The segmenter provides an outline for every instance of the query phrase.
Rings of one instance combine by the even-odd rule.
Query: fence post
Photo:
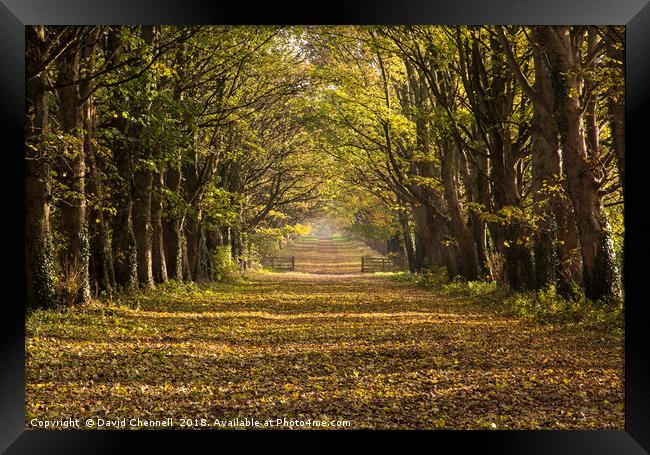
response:
[[[363,255],[361,258],[361,271],[363,274],[364,270],[364,259],[365,259]]]
[[[274,259],[275,258],[271,257],[271,269],[274,269]]]
[[[295,256],[292,256],[292,266],[291,270],[294,271],[295,271]]]

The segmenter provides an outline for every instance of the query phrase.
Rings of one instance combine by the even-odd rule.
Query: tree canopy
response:
[[[216,279],[225,253],[238,270],[253,267],[280,242],[306,233],[311,220],[327,217],[384,253],[391,253],[412,272],[443,267],[450,278],[495,281],[501,286],[524,291],[552,287],[567,297],[583,292],[591,299],[621,298],[624,166],[624,35],[622,27],[604,26],[283,26],[27,26],[26,31],[26,256],[28,305],[35,307],[86,301],[94,296],[165,282]]]

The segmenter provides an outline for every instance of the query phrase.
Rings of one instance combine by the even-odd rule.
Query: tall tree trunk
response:
[[[438,267],[444,266],[447,267],[451,266],[443,244],[443,235],[446,231],[445,222],[440,219],[439,211],[433,206],[433,202],[415,209],[416,224],[421,236],[423,252],[423,267],[429,266]]]
[[[444,144],[446,149],[442,153],[441,157],[442,165],[442,177],[444,188],[444,194],[450,216],[450,222],[453,234],[457,241],[460,254],[460,273],[466,280],[476,280],[479,275],[479,264],[476,248],[472,234],[465,220],[465,215],[459,200],[456,178],[457,170],[457,153],[455,145],[452,141],[448,141]]]
[[[503,255],[508,283],[514,290],[527,290],[533,288],[533,268],[531,252],[524,243],[525,233],[518,220],[507,220],[504,225],[490,223],[494,241],[498,243],[497,248]],[[511,144],[506,142],[496,132],[492,134],[490,156],[493,185],[493,191],[496,209],[513,208],[520,207],[520,202],[514,165],[511,161],[512,157]]]
[[[579,68],[576,58],[575,45],[568,25],[543,28],[547,54],[551,63],[553,84],[555,96],[555,117],[561,137],[563,155],[568,186],[572,200],[580,239],[583,264],[583,278],[587,297],[594,299],[620,296],[620,279],[616,265],[610,231],[599,194],[596,176],[590,165],[584,133],[583,110],[578,97],[580,82],[577,75]]]
[[[124,290],[133,289],[137,284],[137,264],[135,240],[131,215],[133,205],[132,196],[131,173],[131,161],[128,150],[124,148],[114,149],[116,165],[119,177],[116,185],[115,198],[115,206],[116,210],[113,227],[113,251],[115,278],[116,284]]]
[[[515,290],[526,290],[531,288],[534,281],[532,255],[525,243],[527,230],[516,216],[511,217],[506,212],[517,213],[521,208],[520,181],[517,168],[521,165],[522,156],[520,150],[525,137],[520,128],[516,137],[513,133],[512,121],[516,115],[515,108],[516,88],[513,82],[513,75],[507,64],[507,57],[496,36],[489,36],[489,60],[485,58],[485,53],[478,41],[474,40],[471,45],[465,44],[458,38],[458,47],[462,50],[460,62],[464,87],[468,94],[476,121],[489,151],[489,172],[494,203],[494,209],[504,215],[503,223],[489,222],[490,233],[496,250],[502,256],[505,263],[505,278],[498,274],[503,285],[505,280]]]
[[[26,80],[25,122],[25,243],[26,304],[28,308],[51,307],[55,302],[55,280],[53,266],[51,233],[50,228],[50,158],[45,149],[44,137],[48,131],[48,98],[46,90],[47,80],[47,71],[35,74],[44,62],[45,34],[45,26],[26,26],[26,73],[34,75]]]
[[[182,236],[182,224],[181,209],[178,205],[177,201],[171,200],[165,208],[165,215],[162,220],[162,226],[164,241],[163,241],[168,277],[182,282],[183,276],[183,267],[182,263],[183,251],[181,238]],[[178,199],[180,195],[181,174],[179,168],[172,168],[166,171],[165,185],[168,191],[170,192]]]
[[[133,210],[133,223],[136,245],[137,273],[139,283],[147,287],[152,287],[154,283],[153,278],[152,259],[153,255],[152,248],[151,197],[153,186],[153,171],[147,167],[137,163],[133,178],[135,195]],[[140,141],[134,155],[144,162],[152,161],[153,157],[152,151],[149,146]],[[154,26],[142,26],[141,35],[145,44],[150,47],[154,40],[156,30]],[[141,114],[146,114],[151,107],[147,104],[135,102],[135,111]],[[151,81],[149,73],[145,73],[142,77],[142,84],[145,92],[151,90]],[[138,127],[135,133],[136,139],[142,129]]]
[[[191,280],[195,282],[199,278],[201,254],[200,253],[200,243],[201,237],[199,217],[200,213],[195,213],[187,216],[185,224],[185,233],[189,274]]]
[[[114,160],[118,176],[115,186],[114,197],[115,216],[113,221],[112,240],[115,280],[116,286],[124,290],[133,289],[137,284],[137,266],[135,240],[132,221],[133,194],[132,183],[132,171],[133,171],[131,151],[123,139],[117,139],[113,145]],[[109,53],[112,57],[112,65],[119,65],[121,60],[122,46],[118,28],[112,28],[109,34],[108,41]],[[128,125],[124,118],[120,117],[113,120],[115,126],[125,137],[129,137]],[[126,102],[121,96],[118,105]]]
[[[625,94],[624,87],[622,84],[613,86],[608,91],[608,106],[609,121],[612,137],[614,150],[616,151],[618,171],[620,180],[623,191],[625,188]],[[611,60],[611,66],[614,72],[619,76],[619,80],[625,81],[625,50],[624,52],[625,33],[624,29],[614,26],[606,26],[606,54]]]
[[[153,183],[151,205],[152,233],[152,269],[155,282],[160,283],[166,282],[168,278],[165,255],[163,227],[161,218],[163,205],[162,204],[163,173],[157,173],[154,177]]]
[[[86,217],[85,164],[82,129],[83,123],[79,86],[76,82],[80,76],[80,64],[81,50],[79,46],[74,46],[66,51],[59,60],[58,68],[59,72],[59,114],[61,130],[68,135],[60,170],[60,179],[66,190],[61,202],[61,232],[65,240],[65,247],[62,257],[62,264],[66,279],[76,283],[74,294],[66,297],[73,303],[84,303],[90,298],[89,275],[89,248],[88,229]]]
[[[535,261],[536,287],[539,289],[557,281],[560,293],[567,296],[573,287],[573,283],[581,283],[581,265],[578,254],[579,246],[573,211],[569,200],[565,197],[562,180],[563,171],[561,162],[559,133],[552,115],[553,97],[553,90],[550,72],[539,50],[534,48],[535,76],[535,91],[537,95],[533,107],[533,152],[532,156],[533,178],[532,182],[535,215],[539,218],[534,249]]]
[[[84,137],[83,143],[84,153],[88,165],[87,196],[90,205],[88,217],[89,223],[90,261],[89,266],[91,287],[97,297],[102,290],[110,294],[114,285],[114,278],[110,240],[104,213],[105,199],[100,166],[94,145],[95,119],[95,107],[91,80],[82,80],[79,85],[80,95],[83,102],[82,109]],[[97,41],[101,31],[100,27],[95,27],[86,37],[82,49],[82,68],[83,74],[92,74],[95,67]]]
[[[152,254],[152,235],[151,212],[151,199],[153,180],[153,173],[148,170],[137,170],[134,174],[134,191],[135,195],[133,207],[133,224],[136,247],[137,273],[139,283],[149,287],[153,287]]]
[[[415,248],[409,225],[408,214],[401,210],[398,215],[401,227],[405,252],[406,256],[408,269],[411,273],[415,273],[417,269],[417,264],[415,254]]]
[[[468,202],[481,205],[485,207],[489,207],[489,192],[488,181],[486,177],[488,172],[487,165],[487,158],[481,155],[477,156],[475,165],[470,165],[467,161],[466,154],[460,154],[462,163],[461,169]],[[476,248],[478,264],[481,276],[488,277],[492,275],[489,266],[487,235],[487,224],[476,211],[470,210],[468,214],[468,224],[474,239],[474,244]]]

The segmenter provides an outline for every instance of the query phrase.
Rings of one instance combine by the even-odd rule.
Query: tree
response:
[[[551,75],[554,91],[554,115],[562,142],[562,152],[566,167],[567,182],[573,205],[580,237],[583,266],[583,276],[587,297],[594,299],[619,296],[620,290],[620,282],[614,256],[610,230],[598,190],[598,182],[589,158],[584,129],[584,102],[580,97],[583,80],[579,75],[581,43],[586,31],[580,27],[557,26],[542,29],[543,42],[541,44],[551,64]]]

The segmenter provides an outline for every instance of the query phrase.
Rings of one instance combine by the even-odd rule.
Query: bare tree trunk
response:
[[[487,158],[483,156],[477,156],[475,166],[471,166],[467,161],[465,154],[461,154],[462,162],[461,168],[466,195],[468,202],[477,203],[485,207],[489,207],[489,193],[488,182],[486,176],[488,172],[487,165]],[[476,250],[480,274],[484,277],[492,276],[489,267],[487,236],[487,224],[477,212],[471,210],[468,214],[468,224],[474,239],[474,243]]]
[[[578,254],[579,247],[573,211],[569,201],[565,196],[561,179],[563,172],[561,162],[559,134],[552,115],[553,97],[553,90],[550,72],[539,51],[534,48],[535,76],[535,90],[538,96],[533,104],[533,154],[532,158],[534,211],[539,219],[534,250],[535,258],[536,288],[542,288],[558,280],[558,290],[566,296],[571,291],[573,282],[581,283],[581,265]]]
[[[400,222],[407,262],[408,269],[411,273],[415,273],[417,269],[417,266],[415,254],[415,248],[412,236],[411,235],[408,217],[407,213],[400,211],[398,215]]]
[[[185,227],[185,233],[189,275],[191,280],[194,281],[198,280],[200,268],[200,224],[198,218],[199,214],[192,214],[186,218]]]
[[[163,174],[159,173],[154,176],[152,192],[151,208],[152,228],[152,268],[154,281],[161,284],[168,279],[165,257],[163,227],[161,219],[162,211],[162,196],[161,192],[163,187]]]
[[[609,227],[598,191],[597,179],[590,165],[584,133],[584,123],[582,107],[575,93],[579,93],[579,82],[576,70],[580,69],[575,57],[575,45],[568,25],[543,28],[547,53],[552,67],[552,78],[555,96],[555,117],[561,137],[563,155],[568,186],[572,200],[580,238],[583,263],[583,278],[587,297],[594,299],[620,296],[620,279],[616,265]]]
[[[416,208],[415,213],[415,217],[416,225],[420,235],[423,257],[422,265],[425,267],[440,267],[446,265],[443,255],[442,246],[442,230],[431,205],[427,204]]]
[[[452,231],[458,243],[458,247],[460,254],[460,272],[463,277],[468,280],[476,280],[479,275],[479,265],[477,252],[472,234],[465,220],[465,215],[459,200],[456,178],[457,170],[457,160],[455,144],[448,140],[445,146],[446,148],[441,155],[442,167],[442,177],[444,188],[444,194],[450,216]]]
[[[625,93],[623,85],[611,87],[608,93],[608,104],[609,120],[613,142],[613,146],[617,156],[617,163],[619,176],[622,188],[625,189]],[[605,28],[607,33],[606,38],[606,52],[612,63],[612,69],[620,75],[620,80],[624,81],[625,77],[625,50],[624,52],[625,33],[624,29],[614,26],[609,26]]]
[[[137,266],[136,249],[131,214],[133,205],[131,183],[131,169],[129,151],[122,148],[114,150],[115,157],[119,178],[115,194],[115,204],[116,212],[113,227],[113,249],[114,267],[116,284],[123,289],[128,290],[134,288],[137,284]]]
[[[533,267],[531,253],[524,243],[525,233],[518,220],[508,220],[505,225],[491,223],[492,238],[497,242],[505,261],[506,272],[509,285],[515,290],[527,290],[532,288],[533,280]],[[496,132],[492,135],[491,156],[491,166],[494,198],[497,210],[512,207],[519,207],[520,204],[514,165],[511,161],[512,153],[509,149],[511,145],[504,142]]]
[[[139,170],[134,173],[134,189],[135,195],[133,207],[133,225],[135,238],[136,248],[137,270],[138,282],[148,287],[153,287],[152,254],[152,236],[151,213],[151,197],[153,181],[153,175],[151,171],[147,170]]]
[[[51,307],[55,302],[54,276],[50,224],[50,159],[45,148],[44,137],[48,130],[48,100],[46,89],[48,72],[44,71],[26,80],[25,123],[25,211],[25,252],[26,304],[28,308]],[[26,74],[34,74],[44,61],[45,34],[43,26],[26,26]]]
[[[82,131],[83,123],[79,86],[75,82],[80,78],[80,47],[76,46],[67,50],[58,61],[59,76],[58,83],[61,87],[58,92],[59,96],[59,114],[61,129],[68,136],[59,174],[62,184],[67,188],[61,202],[61,230],[66,243],[62,258],[66,279],[76,281],[76,295],[67,296],[74,303],[84,303],[90,298],[89,277],[89,243],[86,213],[85,174],[85,162]]]
[[[132,222],[133,193],[132,186],[132,157],[129,149],[122,141],[116,140],[113,146],[113,153],[118,176],[114,193],[115,216],[113,221],[112,240],[115,280],[116,285],[124,290],[133,289],[137,284],[137,265],[135,241]],[[120,64],[121,56],[121,42],[118,30],[114,29],[109,33],[108,42],[109,52],[112,56],[112,65]],[[122,131],[125,136],[129,135],[127,124],[123,118],[119,117],[113,121],[116,128]],[[121,98],[119,102],[125,102]]]
[[[103,209],[105,205],[100,165],[96,156],[94,144],[95,120],[95,108],[91,80],[82,80],[79,85],[80,95],[83,102],[82,109],[84,138],[83,143],[84,153],[88,166],[87,197],[90,204],[88,217],[89,223],[90,261],[89,265],[91,285],[97,297],[101,291],[111,293],[114,283],[114,278],[110,240]],[[82,50],[82,70],[84,74],[92,74],[95,67],[97,41],[101,30],[96,26],[86,37]]]
[[[166,214],[162,221],[163,234],[164,238],[165,261],[167,268],[168,277],[182,282],[183,276],[183,268],[182,225],[181,208],[177,206],[177,201],[172,201],[166,208],[165,206]],[[167,169],[165,181],[166,187],[177,199],[180,195],[181,172],[178,168]]]
[[[153,170],[140,166],[135,169],[134,176],[134,190],[133,223],[136,245],[137,270],[138,282],[147,287],[153,287],[152,251],[151,197],[153,185]],[[149,46],[153,43],[156,30],[154,26],[142,26],[141,35],[145,44]],[[148,145],[140,143],[133,155],[147,161],[152,160],[152,152]],[[145,91],[151,90],[150,76],[146,72],[142,80],[142,84]],[[151,107],[135,102],[135,112],[147,113]],[[141,128],[136,128],[136,136]]]

